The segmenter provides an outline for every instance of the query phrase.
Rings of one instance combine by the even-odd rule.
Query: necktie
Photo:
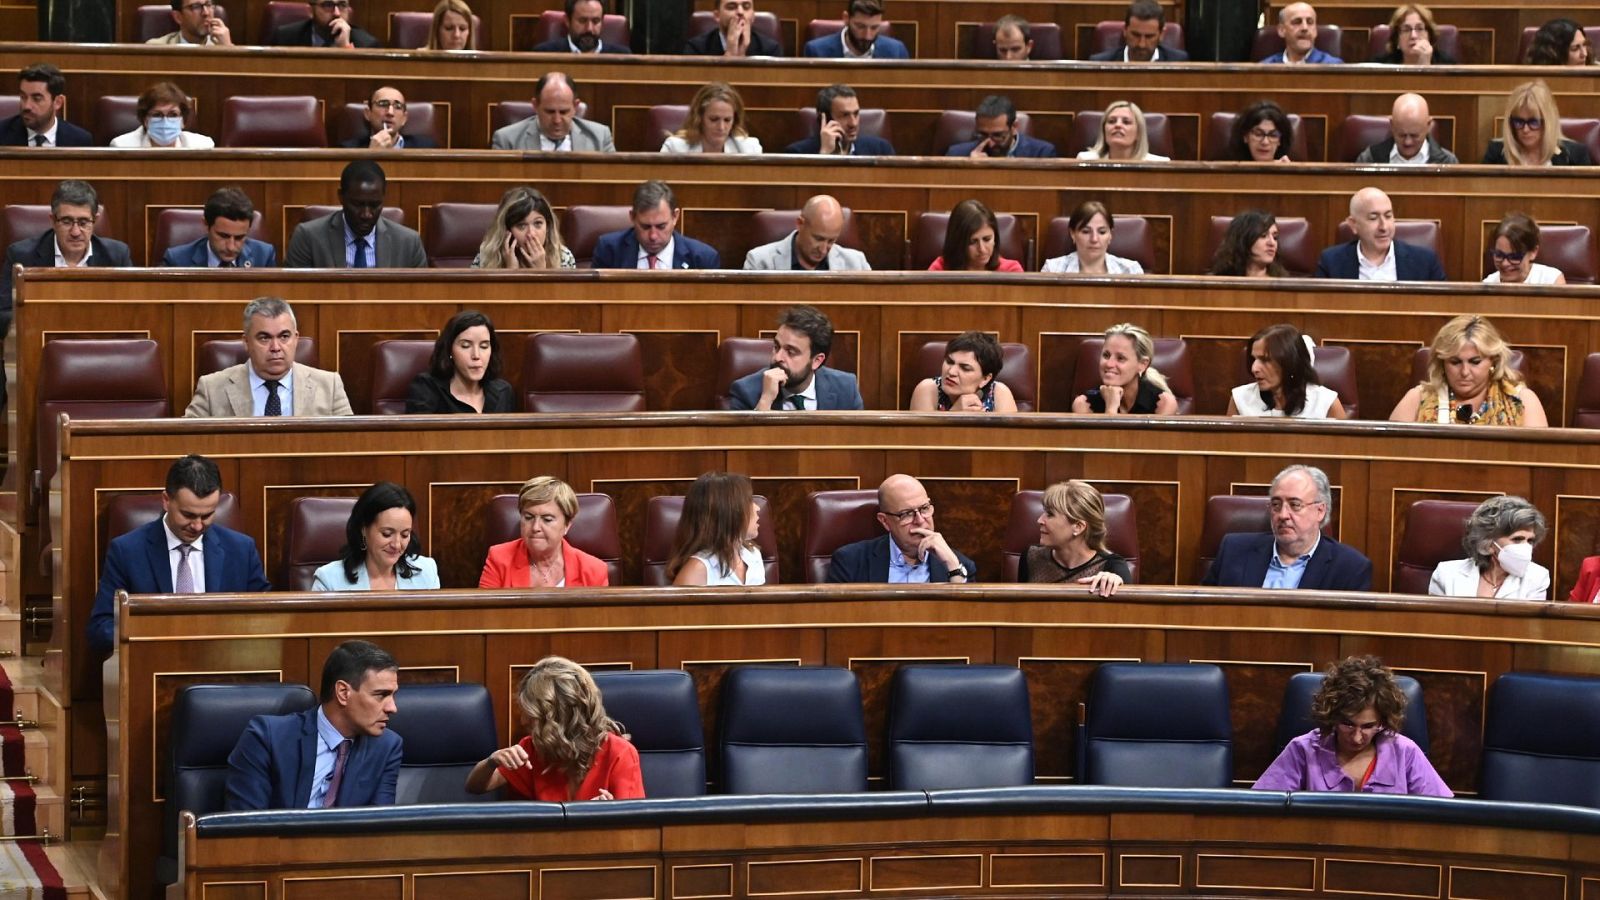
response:
[[[47,140],[46,136],[43,134],[39,134],[34,137],[33,144],[37,147],[42,147],[46,146]]]
[[[354,260],[352,266],[354,268],[369,268],[366,255],[367,238],[363,236],[358,236],[355,240],[355,247]]]
[[[189,561],[189,554],[195,549],[191,543],[180,543],[176,548],[180,554],[176,575],[174,592],[180,594],[189,594],[196,593],[193,574]]]
[[[264,383],[269,393],[264,409],[264,416],[283,416],[281,402],[278,392],[282,382],[276,380],[265,380]]]
[[[652,270],[660,268],[660,261],[657,255],[652,254],[647,256],[648,266]]]
[[[341,742],[337,749],[334,765],[323,801],[323,808],[333,807],[337,804],[338,795],[350,748],[352,742],[348,739]]]
[[[791,401],[795,410],[805,410],[805,403],[806,399],[803,395],[795,394],[789,398]]]

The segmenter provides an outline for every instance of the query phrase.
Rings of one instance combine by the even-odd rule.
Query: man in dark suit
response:
[[[113,649],[115,618],[114,594],[120,589],[135,594],[172,593],[222,593],[263,592],[270,589],[253,539],[213,522],[222,498],[220,472],[214,462],[202,456],[189,454],[169,467],[162,499],[163,516],[110,541],[86,634],[92,652],[105,655]]]
[[[161,264],[170,267],[214,267],[247,268],[275,267],[277,263],[276,250],[272,245],[248,236],[254,217],[254,209],[250,198],[238,187],[223,187],[208,197],[204,210],[207,235],[191,242],[170,247],[165,251]]]
[[[833,84],[818,93],[817,107],[820,123],[818,133],[788,146],[784,152],[794,154],[849,155],[894,155],[895,151],[888,141],[876,136],[861,133],[861,109],[859,99],[853,88],[844,84]]]
[[[633,227],[602,236],[596,244],[591,265],[596,269],[721,269],[719,252],[706,244],[675,232],[679,220],[680,210],[670,186],[658,179],[642,183],[636,190],[629,215]]]
[[[1157,0],[1132,0],[1125,14],[1122,45],[1090,56],[1090,61],[1113,61],[1136,62],[1168,61],[1177,62],[1189,61],[1186,51],[1161,44],[1165,24],[1163,8]]]
[[[880,33],[884,26],[885,9],[882,0],[848,0],[841,30],[806,42],[802,56],[809,58],[880,59],[906,60],[910,58],[909,50],[904,43],[895,38]]]
[[[1058,155],[1055,145],[1021,133],[1017,123],[1017,112],[1013,103],[1004,95],[990,95],[981,101],[975,113],[975,140],[952,144],[945,154],[952,157],[987,158],[1053,158]]]
[[[754,29],[755,13],[753,0],[714,0],[714,10],[718,28],[688,39],[684,51],[685,55],[737,57],[776,57],[784,55],[778,42]]]
[[[342,141],[341,146],[348,148],[381,150],[394,149],[431,149],[437,147],[436,140],[424,134],[403,134],[408,118],[408,107],[405,97],[398,89],[388,86],[378,87],[367,102],[365,117],[366,133]]]
[[[602,36],[605,14],[605,7],[601,0],[565,0],[565,13],[567,34],[536,45],[533,50],[537,52],[591,54],[589,53],[626,54],[632,52],[628,47],[604,41]]]
[[[428,260],[417,231],[384,219],[382,212],[386,189],[386,177],[381,167],[369,158],[350,162],[342,171],[339,192],[342,210],[298,225],[291,236],[285,256],[285,266],[293,268],[425,268]]]
[[[1390,198],[1377,187],[1367,187],[1357,192],[1351,199],[1348,223],[1357,235],[1355,240],[1328,248],[1321,253],[1315,273],[1315,277],[1375,281],[1446,281],[1439,258],[1430,249],[1395,240],[1396,222]]]
[[[258,715],[252,719],[230,755],[225,790],[225,808],[230,811],[393,805],[402,754],[402,738],[388,728],[388,720],[397,710],[394,697],[398,689],[397,663],[389,653],[367,641],[351,640],[338,645],[326,659],[321,678],[320,705],[304,712],[285,715]]]
[[[735,409],[748,410],[862,410],[864,405],[854,375],[825,367],[830,350],[833,330],[831,323],[821,311],[811,306],[795,306],[782,311],[773,343],[772,362],[767,368],[744,376],[733,382],[729,390]]]
[[[1236,533],[1225,536],[1216,557],[1201,583],[1206,585],[1254,588],[1371,591],[1372,564],[1362,553],[1321,534],[1333,500],[1327,476],[1318,468],[1292,464],[1274,477],[1268,500],[1271,511],[1272,533]]]
[[[0,146],[57,147],[88,147],[94,144],[89,132],[59,117],[65,105],[65,76],[54,66],[47,63],[37,63],[24,68],[19,73],[19,114],[0,121]]]
[[[280,46],[356,48],[379,48],[383,45],[372,34],[352,24],[349,19],[354,7],[348,0],[309,0],[311,15],[308,19],[278,27],[269,37],[267,45]]]
[[[0,338],[9,328],[13,312],[12,279],[13,265],[20,264],[27,267],[128,267],[132,265],[128,246],[122,242],[93,235],[99,206],[96,190],[87,181],[69,180],[58,183],[51,200],[52,229],[37,236],[18,240],[7,248],[3,270],[0,274]],[[0,399],[5,394],[0,386]]]
[[[976,580],[976,565],[970,558],[952,549],[934,525],[934,506],[921,483],[910,475],[894,474],[879,486],[877,519],[888,534],[839,547],[831,556],[828,578],[829,583],[968,583]]]

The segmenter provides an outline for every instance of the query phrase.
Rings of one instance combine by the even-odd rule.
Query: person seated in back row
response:
[[[533,48],[534,52],[590,54],[627,54],[631,52],[627,47],[604,41],[602,37],[605,14],[605,3],[601,0],[565,0],[564,9],[567,34],[539,44]]]
[[[747,255],[744,265],[745,270],[814,271],[871,270],[864,253],[838,244],[845,227],[844,210],[836,199],[828,195],[817,195],[808,199],[796,221],[796,229],[777,241],[754,248]]]
[[[941,252],[928,267],[928,271],[951,271],[1019,273],[1024,271],[1019,261],[1003,257],[998,246],[999,225],[996,215],[978,199],[968,199],[957,204],[948,218],[946,234]]]
[[[1333,496],[1327,476],[1318,468],[1293,464],[1275,475],[1266,501],[1271,512],[1271,533],[1232,533],[1223,537],[1214,560],[1202,580],[1202,585],[1252,588],[1371,591],[1372,563],[1362,553],[1327,536],[1321,532],[1330,515]]]
[[[163,255],[162,265],[170,267],[217,267],[238,268],[275,267],[277,263],[276,251],[273,245],[247,236],[255,216],[252,200],[238,187],[224,187],[214,192],[207,200],[203,214],[206,227],[206,235],[186,244],[169,247]]]
[[[793,154],[850,155],[895,155],[892,144],[880,137],[861,133],[861,107],[856,91],[847,84],[834,84],[819,91],[816,107],[819,118],[819,128],[817,133],[787,146],[783,152]]]
[[[592,260],[594,269],[640,269],[663,270],[715,269],[721,268],[719,253],[708,245],[676,232],[680,211],[671,187],[659,179],[642,183],[634,193],[632,208],[629,213],[631,228],[603,235],[596,244]]]
[[[1511,349],[1490,321],[1478,315],[1463,315],[1452,318],[1439,331],[1431,343],[1426,380],[1407,391],[1389,416],[1390,421],[1446,424],[1548,427],[1548,419],[1538,395],[1531,389],[1522,373],[1511,366]]]
[[[1011,413],[1018,409],[1010,387],[997,380],[1003,366],[1003,352],[999,342],[983,331],[967,331],[947,343],[941,373],[917,383],[908,408],[913,411],[995,412]]]
[[[341,548],[338,558],[318,568],[313,575],[312,591],[413,590],[439,589],[440,582],[435,561],[424,555],[415,525],[416,505],[413,497],[402,485],[384,481],[373,484],[359,497],[347,519],[345,544]]]
[[[827,581],[831,583],[967,583],[976,581],[976,564],[968,557],[953,549],[942,534],[935,530],[934,505],[920,481],[909,475],[893,474],[879,486],[877,520],[887,534],[842,546],[832,553]]]
[[[170,0],[172,19],[178,27],[175,31],[147,40],[146,44],[188,46],[233,46],[230,29],[217,13],[222,5],[211,0]]]
[[[1163,375],[1153,366],[1154,340],[1144,328],[1128,323],[1118,323],[1105,331],[1099,367],[1101,384],[1073,398],[1071,411],[1078,414],[1143,415],[1172,415],[1177,413],[1178,404]]]
[[[718,27],[689,39],[683,51],[684,55],[717,56],[732,58],[753,57],[780,57],[785,55],[777,41],[755,29],[754,25],[756,12],[754,0],[713,0],[713,9]]]
[[[1456,164],[1460,161],[1453,153],[1439,144],[1431,135],[1433,122],[1426,99],[1417,93],[1403,93],[1393,103],[1390,119],[1390,137],[1364,149],[1355,161],[1359,164],[1422,165]]]
[[[311,15],[305,19],[281,26],[268,36],[267,45],[289,47],[380,48],[383,44],[368,32],[352,23],[353,4],[347,0],[307,0]]]
[[[995,52],[995,58],[1000,61],[1028,61],[1034,49],[1034,43],[1031,37],[1031,26],[1027,20],[1014,14],[1007,14],[999,18],[994,25],[993,47]]]
[[[1387,194],[1375,187],[1366,187],[1352,196],[1347,221],[1357,236],[1354,240],[1325,249],[1319,258],[1315,276],[1321,278],[1378,281],[1446,281],[1440,260],[1431,249],[1396,240],[1396,221],[1391,201]]]
[[[987,158],[1053,158],[1058,155],[1054,144],[1021,133],[1017,111],[1013,103],[1004,95],[990,95],[981,101],[975,112],[974,140],[954,144],[948,148],[946,155],[952,157]]]
[[[0,121],[0,145],[32,148],[93,147],[93,139],[88,131],[64,119],[66,78],[58,68],[48,63],[36,63],[21,69],[18,78],[19,105],[17,114]]]
[[[1121,45],[1092,55],[1089,60],[1104,62],[1182,62],[1190,60],[1186,51],[1162,43],[1165,22],[1163,6],[1157,0],[1132,0],[1125,14]]]
[[[192,121],[194,109],[192,101],[178,86],[170,82],[162,82],[151,86],[140,95],[136,103],[136,111],[139,127],[115,137],[110,142],[111,147],[122,149],[170,148],[177,149],[213,149],[215,141],[208,136],[187,130]]]
[[[401,133],[408,120],[408,105],[403,92],[391,86],[381,86],[375,90],[366,103],[364,118],[365,133],[358,134],[341,143],[344,148],[380,150],[397,149],[433,149],[438,147],[434,139],[424,134],[406,135]]]
[[[386,192],[386,176],[381,166],[369,159],[358,159],[347,164],[342,171],[338,191],[341,209],[326,216],[299,224],[291,235],[285,257],[288,268],[427,268],[427,256],[417,232],[382,216]]]
[[[766,368],[739,378],[728,388],[733,408],[740,410],[861,410],[864,406],[855,375],[824,365],[830,358],[833,330],[830,320],[819,310],[810,306],[800,305],[787,308],[781,314],[773,340],[771,364]]]
[[[882,0],[849,0],[843,16],[844,26],[839,33],[824,36],[808,42],[804,47],[803,56],[809,58],[882,59],[906,60],[911,56],[902,41],[879,33],[884,26],[885,4]]]
[[[1260,61],[1265,64],[1342,64],[1343,60],[1318,48],[1315,44],[1318,34],[1317,13],[1310,3],[1294,2],[1279,10],[1277,30],[1285,45],[1285,49]]]
[[[610,127],[578,117],[579,106],[577,85],[566,73],[553,71],[543,74],[535,84],[532,102],[535,115],[496,130],[491,137],[491,149],[555,152],[617,152]]]

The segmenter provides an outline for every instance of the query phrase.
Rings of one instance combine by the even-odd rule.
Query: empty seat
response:
[[[1309,221],[1301,217],[1276,217],[1276,223],[1279,233],[1278,261],[1284,265],[1290,275],[1296,277],[1313,277],[1323,247],[1313,241]],[[1208,256],[1213,256],[1224,238],[1232,219],[1225,216],[1212,216],[1211,221],[1211,230]]]
[[[797,209],[786,209],[782,210],[759,210],[753,215],[751,225],[751,243],[757,246],[774,242],[787,236],[796,229],[796,222],[802,211]],[[844,223],[838,244],[851,248],[860,248],[860,235],[851,208],[842,207]]]
[[[569,33],[565,13],[562,9],[546,10],[541,13],[529,46],[511,48],[520,51],[531,51],[534,47],[549,41],[565,38]],[[601,38],[603,42],[631,48],[631,30],[627,19],[624,15],[606,14],[602,18]],[[773,17],[774,25],[777,20]]]
[[[796,53],[791,40],[786,40],[776,14],[764,11],[756,13],[752,25],[752,30],[769,38],[780,45],[787,56]],[[687,32],[685,37],[690,39],[718,28],[715,13],[710,11],[697,11],[692,14]]]
[[[535,413],[606,412],[621,413],[646,411],[642,355],[638,340],[632,334],[605,334],[537,333],[526,338],[521,379],[524,411]]]
[[[1250,57],[1250,61],[1260,61],[1285,50],[1285,42],[1278,33],[1275,21],[1258,30],[1253,40]],[[1341,56],[1341,28],[1337,25],[1319,24],[1313,47],[1336,57]]]
[[[269,0],[263,13],[261,44],[269,45],[273,43],[276,31],[283,26],[297,23],[311,16],[309,4],[288,0]]]
[[[1082,758],[1079,783],[1137,787],[1229,787],[1232,779],[1232,738],[1228,689],[1223,670],[1212,664],[1172,664],[1106,663],[1095,671],[1087,704],[1087,718],[1080,743]]]
[[[1037,374],[1029,348],[1026,344],[1005,341],[1001,344],[1002,356],[1002,367],[996,378],[1011,390],[1020,412],[1035,411],[1037,392],[1034,380]],[[924,344],[919,353],[917,375],[924,377],[934,377],[941,374],[945,355],[946,341],[932,341]],[[909,405],[910,395],[922,378],[917,378],[904,385],[904,401]]]
[[[1499,675],[1490,690],[1484,728],[1479,797],[1484,800],[1556,804],[1600,808],[1600,679],[1516,672]]]
[[[206,236],[207,232],[203,208],[174,207],[161,210],[157,218],[150,258],[151,265],[159,264],[168,248],[189,243]],[[248,237],[258,240],[264,240],[262,228],[262,213],[257,209],[253,214]]]
[[[103,95],[96,99],[92,133],[96,145],[104,146],[109,145],[112,139],[120,135],[139,128],[141,124],[137,114],[137,96],[125,95]]]
[[[284,571],[276,581],[292,591],[307,591],[311,589],[314,573],[321,566],[338,558],[345,543],[345,530],[347,521],[356,501],[355,497],[298,497],[290,502],[285,538]]]
[[[1125,23],[1120,20],[1104,20],[1096,23],[1093,31],[1092,42],[1087,56],[1091,56],[1124,46],[1124,35]],[[1185,38],[1181,26],[1175,22],[1164,22],[1159,42],[1163,46],[1179,49],[1185,49]]]
[[[1391,125],[1389,116],[1352,114],[1345,117],[1340,124],[1337,142],[1335,161],[1354,162],[1366,148],[1389,138],[1391,129]],[[1387,159],[1372,161],[1378,164],[1388,163]]]
[[[1416,384],[1427,380],[1431,352],[1430,346],[1419,347],[1413,356],[1412,375],[1412,383]],[[1509,348],[1506,361],[1507,367],[1527,375],[1525,354],[1520,350],[1515,348]]]
[[[1182,339],[1155,338],[1152,366],[1164,376],[1177,402],[1176,415],[1190,415],[1194,409],[1194,382],[1188,346]],[[1104,343],[1104,337],[1085,338],[1080,344],[1072,392],[1074,397],[1101,384],[1099,365]]]
[[[414,100],[407,103],[407,121],[400,131],[405,137],[420,136],[431,139],[440,147],[448,147],[448,131],[437,126],[441,116],[436,116],[436,105],[430,102]],[[367,108],[364,102],[345,103],[339,110],[338,120],[335,126],[336,142],[342,142],[360,135],[369,135],[369,127],[365,118]],[[431,14],[421,14],[431,20]]]
[[[427,340],[383,340],[373,344],[372,413],[379,415],[400,415],[406,413],[409,386],[415,377],[429,368],[435,342]]]
[[[1562,136],[1582,144],[1587,148],[1591,159],[1600,159],[1600,118],[1569,118],[1563,117],[1560,121]]]
[[[248,352],[242,339],[213,339],[201,344],[195,355],[195,380],[203,376],[248,361]],[[296,343],[296,363],[319,368],[320,362],[315,338],[301,336]]]
[[[1427,249],[1443,259],[1440,235],[1440,224],[1433,220],[1396,220],[1394,239],[1400,241]],[[1349,224],[1348,220],[1342,220],[1338,225],[1336,232],[1336,243],[1345,243],[1356,239],[1356,234]]]
[[[1467,555],[1461,544],[1467,521],[1479,504],[1474,502],[1425,499],[1413,502],[1406,510],[1404,534],[1396,551],[1391,590],[1396,593],[1425,595],[1429,593],[1429,580],[1438,563],[1462,558]]]
[[[867,785],[867,749],[861,695],[854,672],[842,668],[741,666],[730,670],[723,681],[719,735],[724,792],[731,794],[814,793],[864,792]]]
[[[433,13],[423,11],[391,11],[388,15],[388,37],[387,46],[396,49],[420,49],[427,47],[432,27]],[[473,13],[471,24],[470,50],[482,50],[482,30],[480,17]]]
[[[599,238],[606,234],[632,227],[629,214],[632,208],[625,206],[605,206],[577,205],[570,208],[562,221],[563,237],[575,256],[578,268],[591,268],[594,250]]]
[[[145,339],[58,339],[45,342],[39,364],[37,405],[36,468],[32,475],[32,491],[40,502],[56,471],[58,456],[59,415],[65,413],[73,419],[160,419],[170,415],[164,362],[158,343]]]
[[[231,96],[224,99],[222,135],[217,144],[222,147],[319,148],[327,145],[320,102],[316,96],[300,96]]]
[[[942,252],[948,226],[949,213],[937,212],[922,212],[919,216],[909,251],[907,269],[914,271],[926,270]],[[1025,270],[1032,269],[1032,240],[1020,225],[1016,216],[1008,213],[996,213],[998,228],[996,251],[1003,257],[1015,260],[1022,264]]]
[[[1193,583],[1200,583],[1216,556],[1223,536],[1235,533],[1265,533],[1271,531],[1271,521],[1266,496],[1230,495],[1211,495],[1207,500],[1196,569],[1193,576]]]
[[[1071,142],[1068,147],[1062,149],[1062,157],[1075,157],[1078,152],[1092,148],[1100,138],[1104,116],[1104,110],[1086,110],[1074,114],[1071,130]],[[1144,111],[1149,152],[1171,158],[1174,154],[1170,122],[1167,115],[1163,113]]]
[[[1554,267],[1562,272],[1568,284],[1594,284],[1600,275],[1600,253],[1597,253],[1595,236],[1588,225],[1541,225],[1538,261]]]
[[[1586,356],[1578,388],[1573,417],[1572,427],[1593,429],[1600,428],[1600,353],[1592,353]]]
[[[645,670],[641,671],[596,671],[592,673],[608,715],[621,724],[626,735],[639,754],[645,796],[653,798],[699,796],[706,792],[706,755],[696,687],[692,677],[683,670]]]
[[[1022,670],[1012,666],[964,665],[899,666],[894,675],[889,712],[888,767],[891,790],[943,790],[967,788],[1023,786],[1032,784],[1034,776],[1033,737],[1027,684]]]
[[[178,30],[170,3],[152,5],[140,5],[137,10],[137,42],[143,43]],[[215,16],[226,23],[228,18],[226,10],[221,4],[217,4],[213,11]]]
[[[933,142],[930,149],[930,155],[939,156],[945,155],[951,146],[974,139],[976,128],[976,112],[969,110],[943,110],[936,124]],[[1032,118],[1025,112],[1018,111],[1016,119],[1016,124],[1020,133],[1032,136]]]
[[[477,763],[493,754],[499,747],[494,710],[488,690],[483,684],[440,683],[436,684],[408,684],[397,698],[397,712],[391,716],[388,726],[403,738],[402,760],[396,786],[396,805],[477,802],[497,799],[493,793],[471,794],[464,789],[467,777]]]
[[[672,580],[667,571],[683,509],[684,497],[675,495],[662,495],[650,498],[646,509],[642,548],[642,583],[647,586],[662,586],[671,584]],[[754,499],[760,511],[757,542],[764,560],[765,584],[779,584],[777,525],[773,522],[766,497],[756,494]]]
[[[645,138],[650,144],[645,149],[651,149],[658,145],[652,142],[663,141],[683,128],[688,120],[689,109],[687,105],[668,104],[651,106],[649,110],[649,131]]]
[[[1108,252],[1112,255],[1138,261],[1146,273],[1165,273],[1167,267],[1164,261],[1157,265],[1152,228],[1144,216],[1113,213],[1114,227]],[[1071,239],[1070,216],[1054,217],[1050,222],[1043,249],[1039,255],[1041,263],[1076,251]]]
[[[602,493],[577,493],[578,512],[570,524],[566,539],[572,546],[596,557],[607,565],[609,585],[623,585],[622,554],[615,504],[610,496]],[[490,546],[520,538],[520,517],[517,494],[501,494],[494,497],[485,512],[486,544]]]
[[[771,339],[757,338],[726,337],[719,344],[717,405],[719,409],[730,410],[735,408],[730,389],[733,382],[751,373],[769,367],[773,357],[773,343]]]
[[[833,552],[845,545],[879,536],[885,530],[875,517],[878,510],[877,490],[873,489],[815,491],[808,495],[804,539],[804,573],[806,582],[813,584],[827,582]]]
[[[316,706],[317,698],[310,688],[296,684],[263,683],[259,684],[193,684],[182,687],[173,698],[169,734],[170,758],[166,773],[162,856],[157,862],[157,878],[168,885],[178,881],[179,813],[185,810],[201,815],[225,809],[225,783],[229,771],[228,758],[251,719],[257,715],[282,715],[302,712]]]
[[[49,204],[6,204],[0,212],[0,242],[7,246],[13,242],[27,238],[37,237],[52,229],[53,223]],[[96,214],[95,236],[104,238],[114,234],[109,226],[112,221],[105,215],[105,207],[101,203]]]
[[[1314,696],[1321,689],[1325,675],[1320,672],[1301,672],[1293,675],[1286,686],[1282,706],[1278,720],[1274,745],[1274,754],[1280,752],[1293,739],[1317,727],[1311,716],[1311,707]],[[1413,740],[1426,755],[1430,745],[1426,716],[1426,709],[1420,683],[1410,676],[1396,675],[1395,680],[1407,701],[1401,733]]]
[[[1450,24],[1435,24],[1437,35],[1433,43],[1436,60],[1441,53],[1459,63],[1467,62],[1463,57],[1458,27]],[[1378,24],[1371,29],[1368,50],[1368,59],[1374,59],[1388,52],[1388,44],[1392,28],[1387,24]],[[1489,60],[1476,60],[1473,62],[1489,62]]]
[[[1021,556],[1032,546],[1039,544],[1038,518],[1044,514],[1043,491],[1027,490],[1014,494],[1007,527],[1002,544],[1002,565],[1000,581],[1009,583],[1018,581]],[[1125,494],[1109,493],[1102,495],[1107,532],[1106,539],[1107,549],[1126,559],[1135,584],[1140,580],[1140,552],[1136,514],[1132,498]]]
[[[1359,418],[1359,396],[1356,371],[1351,353],[1347,347],[1325,345],[1315,347],[1313,351],[1313,366],[1322,385],[1335,391],[1349,419]]]
[[[423,239],[430,266],[436,268],[468,268],[477,255],[484,236],[493,224],[497,205],[492,203],[458,203],[444,202],[434,206],[426,223]]]
[[[1060,27],[1056,22],[1032,22],[1029,27],[1028,39],[1035,45],[1029,57],[1030,61],[1057,61],[1065,58]],[[971,42],[966,47],[966,57],[992,60],[997,58],[994,45],[995,31],[994,22],[984,22],[973,29]]]

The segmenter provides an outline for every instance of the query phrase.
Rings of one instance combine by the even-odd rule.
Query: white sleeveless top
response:
[[[746,567],[746,579],[741,582],[733,572],[725,569],[715,555],[710,553],[695,554],[693,558],[702,562],[707,570],[707,586],[725,586],[732,585],[753,586],[765,584],[765,566],[759,547],[746,547],[741,549],[740,556]]]
[[[1537,263],[1532,263],[1527,277],[1523,283],[1533,285],[1550,285],[1556,283],[1556,278],[1562,274],[1557,268]],[[1496,270],[1483,279],[1483,283],[1501,283],[1500,271]]]
[[[1242,416],[1273,417],[1285,417],[1282,409],[1268,409],[1255,382],[1237,386],[1231,393],[1237,413]],[[1336,392],[1322,385],[1307,385],[1305,404],[1295,418],[1328,418],[1332,404],[1338,397]]]

